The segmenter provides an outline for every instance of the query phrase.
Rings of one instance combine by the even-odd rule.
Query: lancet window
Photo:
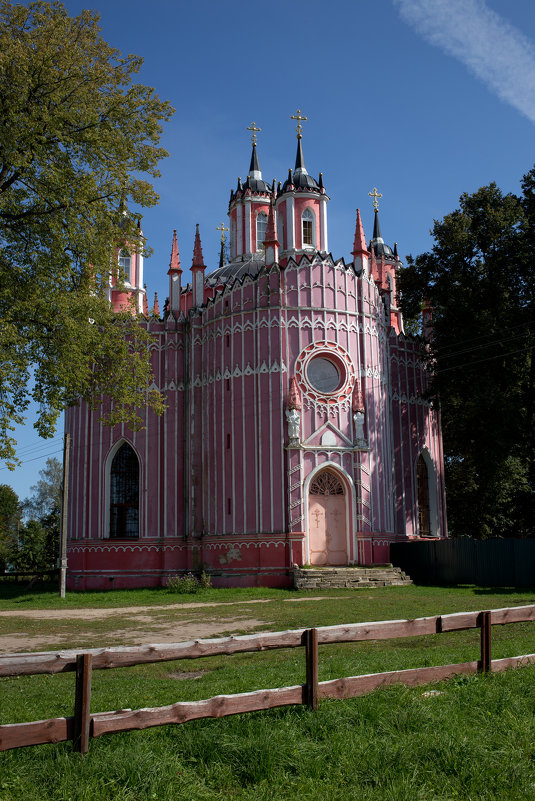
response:
[[[302,215],[302,242],[303,246],[310,246],[314,244],[313,230],[314,228],[314,214],[310,208],[306,208]]]
[[[128,443],[124,443],[115,454],[112,461],[110,475],[110,538],[138,539],[139,535],[139,463],[135,452]]]
[[[266,214],[261,212],[257,215],[256,224],[256,247],[259,251],[264,242],[266,234],[268,218]]]
[[[420,454],[417,465],[418,508],[418,535],[424,537],[428,537],[432,535],[431,526],[429,487],[429,479],[427,465],[423,456]]]
[[[119,254],[118,264],[121,274],[121,278],[127,283],[131,283],[131,255],[126,249],[122,249]]]

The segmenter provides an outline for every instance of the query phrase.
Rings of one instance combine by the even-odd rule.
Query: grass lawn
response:
[[[355,700],[322,702],[317,713],[298,707],[109,736],[92,741],[86,758],[72,753],[70,743],[22,749],[0,754],[0,801],[112,801],[235,799],[339,799],[435,801],[459,799],[535,799],[535,668],[524,668],[504,674],[457,678],[431,687],[441,694],[425,695],[427,688],[390,687]],[[220,620],[221,631],[240,630],[240,617],[257,619],[256,631],[407,617],[535,603],[535,591],[474,588],[411,587],[313,593],[256,589],[210,590],[188,597],[155,590],[71,594],[62,602],[54,590],[29,593],[0,584],[0,611],[10,610],[10,617],[0,617],[0,632],[28,631],[30,623],[53,641],[59,625],[71,628],[71,645],[114,645],[113,628],[126,629],[122,612],[103,620],[30,620],[16,615],[19,610],[165,607],[143,615],[156,622]],[[303,648],[253,654],[242,654],[94,672],[92,711],[154,706],[236,692],[300,683],[304,678]],[[470,631],[414,638],[320,647],[320,680],[370,672],[478,659],[479,632]],[[0,679],[0,722],[6,723],[72,714],[74,676],[68,674]],[[530,623],[493,628],[493,657],[535,652],[535,626]],[[190,608],[184,605],[202,602],[213,606]]]

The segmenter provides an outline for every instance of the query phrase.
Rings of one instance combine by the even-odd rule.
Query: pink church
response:
[[[381,237],[375,189],[374,237],[367,244],[358,210],[351,259],[334,259],[328,249],[327,196],[321,173],[316,181],[305,169],[299,119],[296,163],[283,184],[266,184],[260,171],[254,127],[249,175],[231,191],[229,206],[230,257],[212,271],[205,266],[198,227],[195,235],[191,284],[183,284],[177,236],[173,234],[168,295],[162,317],[156,304],[150,315],[143,286],[143,259],[135,250],[119,252],[119,261],[126,277],[126,292],[110,288],[110,302],[119,309],[128,294],[135,294],[141,324],[151,331],[154,385],[164,393],[168,409],[160,418],[147,411],[144,431],[100,426],[98,415],[82,404],[68,411],[65,422],[73,443],[70,475],[68,531],[68,579],[71,589],[98,589],[164,585],[170,576],[205,569],[216,586],[291,586],[293,565],[372,565],[389,561],[390,543],[400,540],[447,536],[440,414],[425,401],[426,373],[421,360],[423,341],[404,334],[402,317],[396,302],[397,246],[392,250]]]

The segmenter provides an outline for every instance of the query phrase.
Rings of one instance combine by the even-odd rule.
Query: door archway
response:
[[[347,493],[343,483],[336,473],[328,468],[318,473],[310,483],[308,503],[309,554],[310,564],[318,566],[324,565],[330,566],[347,564],[348,557],[347,550]]]

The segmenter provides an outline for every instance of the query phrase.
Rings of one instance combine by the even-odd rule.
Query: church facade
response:
[[[141,322],[151,331],[154,386],[163,392],[168,407],[160,418],[147,410],[144,429],[133,433],[124,426],[103,427],[97,414],[82,404],[67,411],[66,426],[73,443],[69,484],[68,579],[70,588],[91,589],[163,585],[171,575],[206,569],[215,585],[290,586],[292,565],[372,565],[389,561],[390,543],[404,539],[447,536],[440,413],[425,401],[427,375],[422,359],[423,340],[404,335],[402,317],[396,303],[397,247],[390,249],[381,236],[375,189],[374,237],[367,243],[358,210],[351,259],[333,259],[328,247],[327,196],[321,173],[316,181],[306,170],[302,148],[299,118],[296,164],[284,183],[266,184],[260,171],[254,126],[249,176],[231,192],[229,207],[230,256],[211,272],[204,265],[199,227],[195,235],[191,283],[183,284],[178,239],[174,232],[169,270],[169,296],[161,316],[157,304],[149,314],[143,282],[142,257],[134,251],[121,251],[118,258],[127,283],[121,290],[110,286],[110,301],[117,309],[134,294]]]

